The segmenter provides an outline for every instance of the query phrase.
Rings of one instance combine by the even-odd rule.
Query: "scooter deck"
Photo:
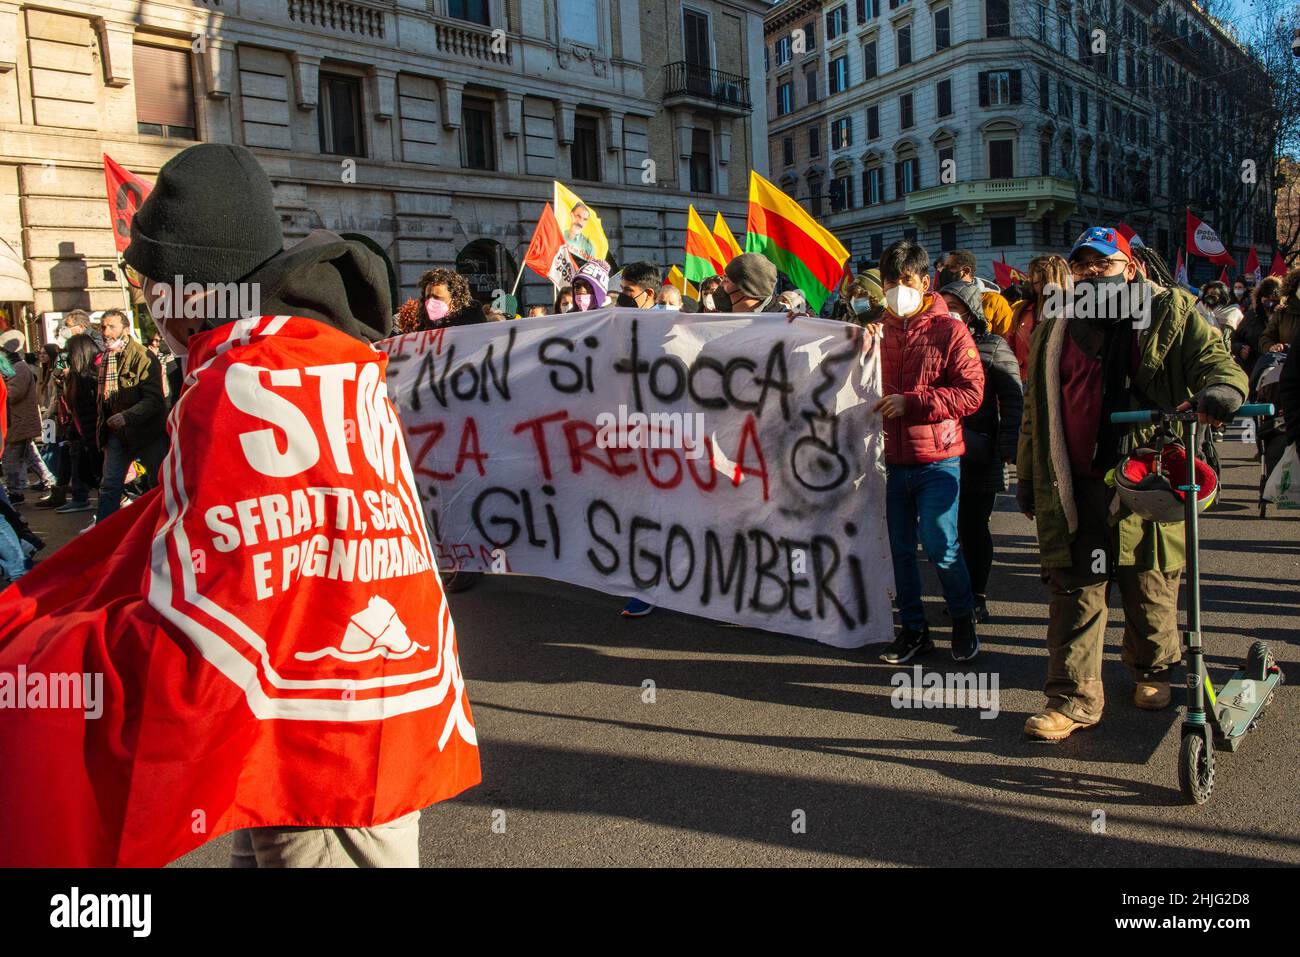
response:
[[[1215,731],[1214,740],[1216,750],[1236,751],[1252,724],[1264,711],[1276,687],[1281,683],[1282,677],[1280,671],[1274,670],[1262,681],[1250,678],[1244,670],[1238,670],[1216,695],[1207,680],[1206,686],[1210,705],[1207,711]]]

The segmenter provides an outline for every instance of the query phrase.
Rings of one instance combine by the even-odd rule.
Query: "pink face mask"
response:
[[[587,311],[592,303],[592,296],[588,295],[580,294],[575,296],[575,300],[576,308],[581,311]]]
[[[440,321],[447,316],[449,310],[446,302],[436,298],[428,298],[425,303],[425,310],[429,320],[436,323]]]

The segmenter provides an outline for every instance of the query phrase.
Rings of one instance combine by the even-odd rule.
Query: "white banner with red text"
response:
[[[597,311],[410,333],[379,344],[389,354],[388,387],[400,416],[441,569],[538,575],[648,602],[656,606],[846,647],[890,640],[893,581],[885,519],[883,439],[873,407],[881,395],[878,357],[857,326],[809,317],[789,322],[781,314],[711,315],[609,308]]]

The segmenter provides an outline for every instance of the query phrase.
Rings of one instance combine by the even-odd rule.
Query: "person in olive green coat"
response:
[[[1154,426],[1114,426],[1109,421],[1112,412],[1146,408],[1196,408],[1203,420],[1217,424],[1231,418],[1246,396],[1247,376],[1229,355],[1220,336],[1197,316],[1194,298],[1179,288],[1156,290],[1142,278],[1124,236],[1109,227],[1092,227],[1078,239],[1069,259],[1076,292],[1109,288],[1153,293],[1137,317],[1127,314],[1098,318],[1049,318],[1036,328],[1031,342],[1017,466],[1019,508],[1036,521],[1044,581],[1049,587],[1047,705],[1025,723],[1027,735],[1055,741],[1100,721],[1104,700],[1101,669],[1110,580],[1120,585],[1125,617],[1123,659],[1137,682],[1136,706],[1152,711],[1168,706],[1170,669],[1181,660],[1181,637],[1177,625],[1177,594],[1186,552],[1182,524],[1151,524],[1124,508],[1104,479],[1125,452],[1141,446],[1154,435]]]

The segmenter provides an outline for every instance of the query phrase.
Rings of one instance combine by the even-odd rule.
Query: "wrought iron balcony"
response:
[[[685,104],[710,107],[718,111],[738,115],[752,112],[752,107],[746,77],[700,66],[683,61],[666,64],[664,76],[664,105],[669,106]]]

